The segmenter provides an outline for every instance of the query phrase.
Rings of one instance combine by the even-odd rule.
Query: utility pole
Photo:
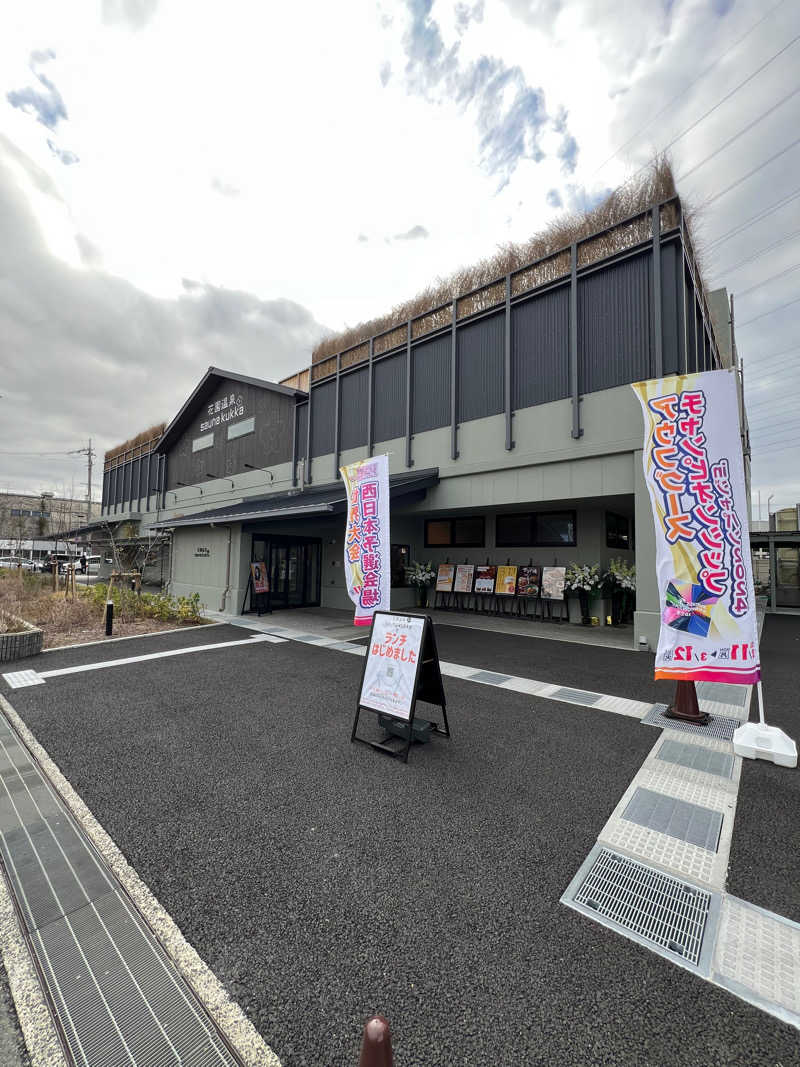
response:
[[[96,454],[92,447],[92,438],[88,439],[88,447],[72,450],[67,454],[79,454],[87,456],[88,480],[87,488],[88,492],[87,501],[88,499],[87,521],[91,521],[92,491],[92,481],[93,459]]]

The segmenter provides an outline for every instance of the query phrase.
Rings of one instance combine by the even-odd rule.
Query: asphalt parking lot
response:
[[[349,742],[361,661],[358,657],[298,643],[251,644],[244,630],[222,626],[193,632],[194,644],[245,638],[235,647],[58,677],[42,685],[5,694],[100,821],[286,1066],[357,1063],[360,1029],[367,1015],[382,1010],[392,1021],[397,1064],[800,1064],[797,1031],[562,906],[558,900],[655,740],[655,732],[632,719],[446,678],[452,738],[415,749],[407,766]],[[615,653],[602,676],[575,675],[576,647],[529,640],[547,660],[565,664],[557,680],[627,696],[613,681],[619,656],[636,671],[639,654]],[[109,645],[39,656],[34,669],[111,658]],[[191,643],[183,634],[120,642],[112,647],[126,657]],[[444,631],[438,637],[443,658],[483,666],[467,646],[458,649]],[[541,662],[529,674],[542,678]]]

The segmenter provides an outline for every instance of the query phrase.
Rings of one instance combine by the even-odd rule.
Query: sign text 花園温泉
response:
[[[201,422],[200,431],[202,433],[229,422],[244,415],[245,408],[242,396],[231,393],[224,396],[219,400],[208,404],[206,408],[207,417]]]
[[[656,677],[752,684],[760,679],[760,670],[736,384],[731,373],[724,370],[672,377],[634,384],[644,412],[645,428],[643,459],[645,477],[650,493],[656,537],[656,566],[661,603],[659,643],[656,658]]]

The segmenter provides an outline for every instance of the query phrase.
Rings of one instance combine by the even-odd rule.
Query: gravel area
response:
[[[12,703],[195,947],[232,992],[286,1067],[356,1064],[363,1020],[377,1010],[392,1021],[396,1067],[505,1064],[770,1065],[800,1063],[796,1031],[562,906],[558,901],[655,739],[638,721],[446,678],[452,738],[413,749],[408,766],[349,742],[361,659],[297,643],[247,645],[220,652],[159,660],[62,678],[10,694]],[[601,690],[617,668],[607,667],[589,682],[583,650],[554,680]],[[475,661],[467,649],[451,646],[445,656],[463,664]]]

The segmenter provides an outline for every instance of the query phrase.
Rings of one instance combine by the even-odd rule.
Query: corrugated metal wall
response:
[[[647,252],[578,279],[578,340],[580,393],[586,393],[601,390],[651,377],[653,373],[652,304],[652,276],[651,253]]]
[[[334,452],[335,440],[335,420],[336,384],[335,379],[313,388],[313,394],[311,398],[312,414],[312,428],[311,451],[312,457],[328,454]]]
[[[297,440],[297,453],[298,459],[306,459],[307,443],[308,411],[308,402],[298,405]]]
[[[374,426],[373,439],[377,442],[393,439],[405,435],[405,379],[406,357],[405,352],[374,362]]]
[[[550,291],[511,308],[511,322],[512,404],[514,408],[522,408],[561,399],[569,395],[569,287],[563,287]]]
[[[458,421],[462,422],[497,414],[503,411],[504,312],[469,324],[459,329],[457,333],[457,371]]]
[[[452,342],[449,334],[415,346],[412,350],[412,432],[418,433],[448,425],[450,421],[450,387]]]
[[[674,243],[662,246],[661,259],[662,287],[662,348],[663,370],[664,375],[682,373],[683,315],[682,289],[680,284],[681,272],[681,260],[678,256],[678,246]]]
[[[696,356],[696,322],[694,290],[688,270],[684,271],[684,283],[686,290],[686,338],[687,360],[687,373],[695,373],[698,369],[698,364]]]
[[[344,450],[365,445],[367,441],[368,391],[368,368],[365,367],[341,376],[340,415],[340,449]]]

